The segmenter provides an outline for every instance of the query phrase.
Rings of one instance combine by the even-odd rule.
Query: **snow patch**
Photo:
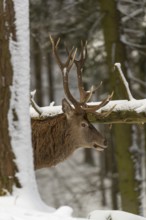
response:
[[[132,214],[127,212],[121,211],[117,211],[105,210],[107,211],[103,210],[105,211],[101,210],[97,210],[99,211],[94,211],[89,214],[88,219],[95,220],[125,220],[123,219],[130,220],[146,220],[146,218]]]
[[[119,111],[134,111],[138,113],[142,113],[140,112],[146,113],[146,99],[137,100],[133,99],[131,100],[119,100],[111,101],[106,105],[97,111],[98,112],[109,111],[115,106],[113,110],[114,112]],[[62,112],[62,106],[47,106],[45,107],[40,107],[41,111],[41,117],[55,116],[55,115],[63,113]],[[34,107],[30,107],[30,114],[32,118],[38,117],[40,115],[32,108]],[[98,105],[101,103],[99,102],[91,102],[87,104],[90,105]]]

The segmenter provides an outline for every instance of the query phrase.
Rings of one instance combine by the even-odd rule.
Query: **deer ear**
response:
[[[62,109],[65,114],[67,117],[67,118],[71,117],[74,113],[74,110],[66,99],[63,99],[62,102]]]

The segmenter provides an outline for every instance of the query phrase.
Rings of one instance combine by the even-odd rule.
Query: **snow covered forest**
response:
[[[139,220],[146,219],[146,94],[146,4],[145,0],[111,0],[109,5],[106,0],[79,0],[63,0],[59,1],[43,0],[0,0],[0,7],[0,141],[0,220],[19,219],[25,220],[38,219],[53,219],[58,220],[62,218],[66,220],[82,218],[87,219],[102,219],[117,220],[125,218]],[[94,97],[90,100],[88,109],[103,102],[104,104],[97,110],[95,114],[87,113],[87,117],[108,141],[108,148],[101,152],[95,149],[83,148],[75,151],[70,157],[54,166],[35,170],[33,158],[35,154],[32,147],[31,128],[31,120],[36,119],[42,122],[46,117],[62,114],[62,99],[67,96],[63,88],[62,76],[59,66],[56,61],[50,36],[56,41],[60,38],[60,42],[57,49],[63,63],[69,56],[65,48],[78,48],[76,56],[70,56],[70,62],[76,64],[76,59],[83,56],[86,50],[80,55],[82,44],[87,44],[87,56],[82,73],[84,87],[87,91],[90,87]],[[69,87],[73,96],[79,101],[79,90],[75,65],[70,69],[69,80]],[[36,106],[31,106],[30,97],[30,92],[36,89],[35,98]],[[99,87],[95,92],[93,85]],[[60,139],[56,134],[55,139]]]

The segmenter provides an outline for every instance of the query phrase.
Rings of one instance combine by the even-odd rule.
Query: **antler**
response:
[[[84,105],[91,99],[92,95],[96,90],[97,89],[93,86],[92,85],[89,91],[85,91],[83,84],[82,77],[82,73],[85,61],[87,57],[87,42],[86,42],[84,47],[82,41],[81,44],[81,48],[80,59],[74,59],[74,62],[76,66],[77,70],[78,85],[80,96],[80,103],[81,101],[82,105]]]
[[[80,59],[74,59],[74,63],[75,63],[77,69],[77,73],[78,85],[80,96],[80,103],[83,107],[84,104],[85,106],[87,102],[91,99],[92,95],[93,94],[94,94],[97,89],[102,85],[102,81],[98,87],[95,87],[93,84],[90,89],[91,90],[85,91],[83,84],[82,75],[82,73],[85,61],[87,57],[87,41],[83,47],[83,42],[81,42],[81,48]],[[66,46],[66,50],[69,56],[69,52]]]
[[[60,41],[60,40],[59,38],[57,42],[56,43],[55,45],[54,39],[50,36],[50,38],[52,46],[53,52],[55,56],[57,62],[59,66],[62,73],[63,79],[63,83],[64,91],[66,95],[70,102],[74,105],[76,109],[80,110],[81,108],[80,109],[80,104],[72,95],[69,89],[68,82],[68,76],[69,72],[72,67],[73,66],[75,57],[77,52],[77,48],[75,49],[74,50],[74,46],[68,55],[68,57],[65,63],[62,62],[58,54],[57,47],[58,49],[58,45]]]
[[[87,105],[87,103],[91,98],[94,92],[100,87],[102,83],[96,88],[95,86],[91,86],[90,90],[88,91],[85,90],[83,85],[82,74],[83,69],[85,61],[87,57],[87,42],[83,47],[83,43],[81,43],[81,51],[80,56],[77,60],[76,57],[77,49],[71,48],[73,49],[69,52],[66,46],[66,50],[68,55],[68,57],[65,63],[62,62],[58,54],[58,52],[57,50],[60,40],[59,38],[56,43],[55,43],[54,39],[50,36],[50,38],[54,55],[62,73],[63,79],[64,92],[69,100],[74,106],[76,110],[81,111],[83,110],[90,113],[95,113],[95,111],[106,105],[111,99],[113,95],[113,93],[106,98],[98,105],[91,106]],[[77,73],[78,85],[80,96],[80,101],[77,101],[72,95],[69,89],[68,82],[68,76],[69,72],[73,65],[74,64],[76,65]]]

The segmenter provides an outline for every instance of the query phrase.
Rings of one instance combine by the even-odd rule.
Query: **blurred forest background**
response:
[[[84,70],[84,83],[85,87],[89,87],[93,84],[98,84],[103,80],[103,86],[99,89],[95,95],[95,101],[101,100],[114,90],[114,99],[127,99],[124,88],[120,82],[119,76],[113,68],[115,62],[120,62],[124,73],[130,85],[131,92],[136,99],[142,99],[146,98],[146,1],[144,0],[74,0],[42,0],[30,0],[31,46],[31,90],[37,89],[37,103],[41,106],[49,105],[53,100],[59,106],[64,96],[61,75],[57,67],[53,57],[49,37],[49,33],[56,38],[60,37],[61,41],[59,49],[63,59],[65,59],[66,53],[64,49],[64,41],[70,49],[73,46],[80,48],[80,41],[88,41],[88,56]],[[120,209],[137,214],[146,215],[146,125],[126,124],[118,124],[114,125],[97,125],[102,132],[107,137],[109,145],[108,149],[102,153],[98,153],[88,149],[76,152],[70,159],[55,167],[47,169],[43,169],[36,172],[37,179],[39,190],[44,201],[51,206],[58,207],[62,205],[68,205],[74,208],[74,215],[84,216],[90,211],[97,209]],[[71,75],[70,86],[74,95],[77,96],[76,75],[73,69]]]

